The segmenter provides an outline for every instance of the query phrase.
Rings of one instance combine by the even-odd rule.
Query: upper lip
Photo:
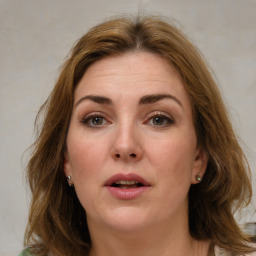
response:
[[[121,181],[135,181],[142,184],[144,186],[151,186],[151,184],[146,180],[140,176],[136,174],[132,173],[127,174],[119,173],[112,176],[105,182],[104,186],[110,186],[116,182]]]

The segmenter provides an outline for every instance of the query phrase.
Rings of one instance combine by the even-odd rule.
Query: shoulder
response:
[[[251,256],[256,256],[256,243],[251,243],[251,245],[250,243],[251,247],[255,249],[255,251],[246,255]]]
[[[215,252],[215,256],[231,256],[231,254],[229,253],[217,246],[216,245],[214,250]],[[255,252],[250,253],[243,255],[246,256],[256,256],[256,250]],[[256,249],[256,245],[253,245],[252,247]]]
[[[17,256],[33,256],[29,253],[29,249],[25,249]]]
[[[248,254],[248,256],[256,256],[256,243],[252,243],[254,244],[251,244],[254,249],[255,247],[255,251],[252,253]]]
[[[248,256],[256,256],[256,251],[253,252],[248,254],[245,255]]]

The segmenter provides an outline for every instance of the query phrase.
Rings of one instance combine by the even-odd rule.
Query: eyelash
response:
[[[161,128],[167,127],[170,125],[175,123],[174,119],[165,115],[161,113],[154,113],[149,116],[144,124],[149,124],[152,126],[158,127]],[[94,113],[90,114],[81,119],[81,124],[85,125],[90,128],[99,128],[103,126],[107,123],[109,123],[103,115],[99,113]],[[97,125],[92,123],[94,118],[99,118],[101,121],[101,123]],[[155,121],[157,117],[158,118],[163,121],[163,122],[159,124],[151,123],[150,124],[151,120],[153,123],[155,118]]]
[[[81,124],[88,126],[90,128],[98,128],[104,126],[106,122],[108,122],[104,116],[100,114],[96,113],[95,113],[87,115],[83,119],[82,117]],[[92,123],[89,122],[92,122],[94,118],[100,118],[104,124],[101,123],[100,125],[96,125]]]
[[[165,123],[163,124],[155,124],[153,123],[150,125],[161,128],[168,127],[170,125],[175,123],[174,119],[165,115],[161,113],[155,113],[153,114],[149,117],[145,123],[148,123],[152,121],[152,123],[155,118],[160,118]]]

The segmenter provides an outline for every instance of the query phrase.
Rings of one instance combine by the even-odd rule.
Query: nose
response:
[[[142,140],[137,129],[134,127],[129,127],[125,126],[127,127],[121,127],[117,128],[117,130],[114,135],[113,144],[111,152],[112,158],[115,160],[132,161],[136,161],[140,160],[143,156],[143,152],[141,140]]]

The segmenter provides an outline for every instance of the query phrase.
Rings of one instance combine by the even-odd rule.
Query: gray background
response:
[[[256,34],[255,30],[256,20],[256,0],[150,0],[146,1],[132,0],[78,0],[74,1],[34,0],[0,0],[0,65],[0,116],[1,120],[0,133],[0,172],[0,255],[17,255],[22,248],[23,237],[27,216],[29,196],[24,177],[24,169],[27,157],[23,153],[34,139],[33,124],[36,113],[40,106],[46,98],[54,84],[58,73],[58,69],[74,42],[91,27],[109,16],[125,13],[133,14],[142,13],[162,14],[176,20],[178,25],[200,49],[215,73],[222,92],[229,109],[235,129],[240,137],[252,168],[254,186],[256,182],[256,114]],[[255,211],[252,204],[246,211],[240,222],[251,221],[256,221]],[[254,205],[256,204],[255,189],[254,190]]]

